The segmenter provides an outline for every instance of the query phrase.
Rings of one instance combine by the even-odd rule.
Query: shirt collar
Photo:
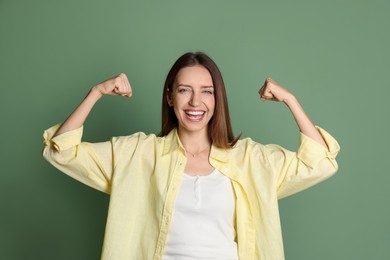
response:
[[[184,152],[184,148],[178,136],[177,130],[178,129],[174,128],[165,136],[164,143],[163,152],[162,154],[163,156],[168,154],[176,150],[180,147]]]
[[[213,145],[211,149],[210,156],[213,159],[223,162],[227,162],[228,160],[228,149],[223,148],[219,148]]]

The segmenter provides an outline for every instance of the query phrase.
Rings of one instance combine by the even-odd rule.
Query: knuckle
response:
[[[121,82],[121,78],[119,77],[117,77],[114,82],[115,82],[115,85],[120,86],[122,81]]]

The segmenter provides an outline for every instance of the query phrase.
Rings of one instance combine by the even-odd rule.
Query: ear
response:
[[[174,106],[173,105],[173,101],[170,94],[167,94],[167,102],[170,107]]]

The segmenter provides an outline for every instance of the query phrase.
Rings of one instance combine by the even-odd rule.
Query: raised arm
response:
[[[264,101],[269,100],[279,102],[284,102],[288,107],[292,113],[299,128],[302,133],[316,141],[328,149],[327,145],[321,135],[316,128],[307,115],[294,95],[284,88],[271,78],[267,78],[259,91],[260,99]]]
[[[96,102],[104,95],[111,95],[132,97],[132,90],[129,82],[127,76],[123,73],[120,74],[107,80],[92,87],[88,94],[80,104],[71,114],[64,122],[57,131],[54,136],[76,129],[82,126]]]
[[[44,133],[44,144],[43,155],[45,159],[58,169],[73,178],[87,185],[103,192],[110,193],[111,189],[112,176],[115,163],[113,157],[112,143],[110,141],[98,143],[81,142],[83,128],[81,128],[88,115],[95,104],[104,94],[113,95],[126,96],[130,97],[132,93],[130,85],[125,74],[120,74],[92,87],[88,94],[82,102],[66,120],[63,124],[54,126],[48,129]]]

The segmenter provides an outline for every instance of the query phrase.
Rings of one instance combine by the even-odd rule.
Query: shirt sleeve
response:
[[[300,138],[300,145],[296,153],[285,149],[277,145],[265,145],[265,154],[275,175],[278,198],[281,199],[308,188],[328,178],[338,171],[338,165],[335,159],[340,149],[338,142],[327,132],[323,129],[317,126],[315,126],[327,144],[328,149],[309,137],[301,133]]]
[[[73,178],[89,186],[98,190],[109,194],[111,190],[111,181],[113,169],[112,150],[111,142],[91,143],[81,142],[83,127],[61,134],[57,136],[53,137],[60,125],[56,125],[44,131],[44,144],[43,155],[46,160],[58,169]]]

